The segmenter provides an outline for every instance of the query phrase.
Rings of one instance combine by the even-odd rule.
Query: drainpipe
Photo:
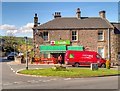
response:
[[[110,37],[110,29],[108,27],[108,60],[111,60],[111,50]]]

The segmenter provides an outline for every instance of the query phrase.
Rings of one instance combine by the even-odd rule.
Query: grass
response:
[[[117,70],[107,69],[100,69],[95,71],[89,70],[91,69],[81,68],[67,68],[67,70],[63,71],[56,71],[51,68],[46,68],[42,69],[36,69],[22,70],[17,73],[30,75],[43,76],[50,76],[65,77],[82,77],[97,76],[101,76],[110,75],[114,75],[120,73],[120,71],[118,72]]]

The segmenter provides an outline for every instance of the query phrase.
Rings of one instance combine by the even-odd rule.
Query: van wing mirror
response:
[[[98,55],[96,55],[97,60],[98,59],[102,59],[102,57]]]

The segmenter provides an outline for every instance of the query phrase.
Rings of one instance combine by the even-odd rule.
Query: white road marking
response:
[[[18,84],[18,82],[13,82],[14,84]]]
[[[4,83],[3,86],[6,85],[12,85],[14,83],[6,82],[8,83]]]
[[[53,79],[49,79],[52,80],[58,80],[55,78]]]
[[[13,70],[14,74],[16,71]]]
[[[71,80],[71,78],[66,78],[63,80]]]
[[[49,82],[51,80],[44,80],[41,82]]]
[[[40,81],[31,80],[26,82],[33,83],[38,83]]]
[[[11,85],[15,84],[13,85],[18,84],[22,84],[26,82],[29,83],[33,83],[46,82],[55,81],[59,79],[53,78],[53,79],[45,80],[36,80],[38,81],[34,80],[23,81],[13,82],[7,82],[2,85],[4,86]],[[66,78],[62,80],[67,80],[65,81],[70,80],[73,78]],[[0,84],[2,84],[1,82]]]
[[[12,65],[9,65],[10,69],[15,73],[16,71],[10,66]]]

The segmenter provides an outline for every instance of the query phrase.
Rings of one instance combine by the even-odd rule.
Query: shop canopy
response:
[[[84,49],[84,47],[82,46],[69,46],[68,45],[67,50],[78,50],[83,51]]]
[[[40,46],[40,52],[43,53],[65,53],[66,51],[66,46],[51,46],[48,45],[44,46]]]

